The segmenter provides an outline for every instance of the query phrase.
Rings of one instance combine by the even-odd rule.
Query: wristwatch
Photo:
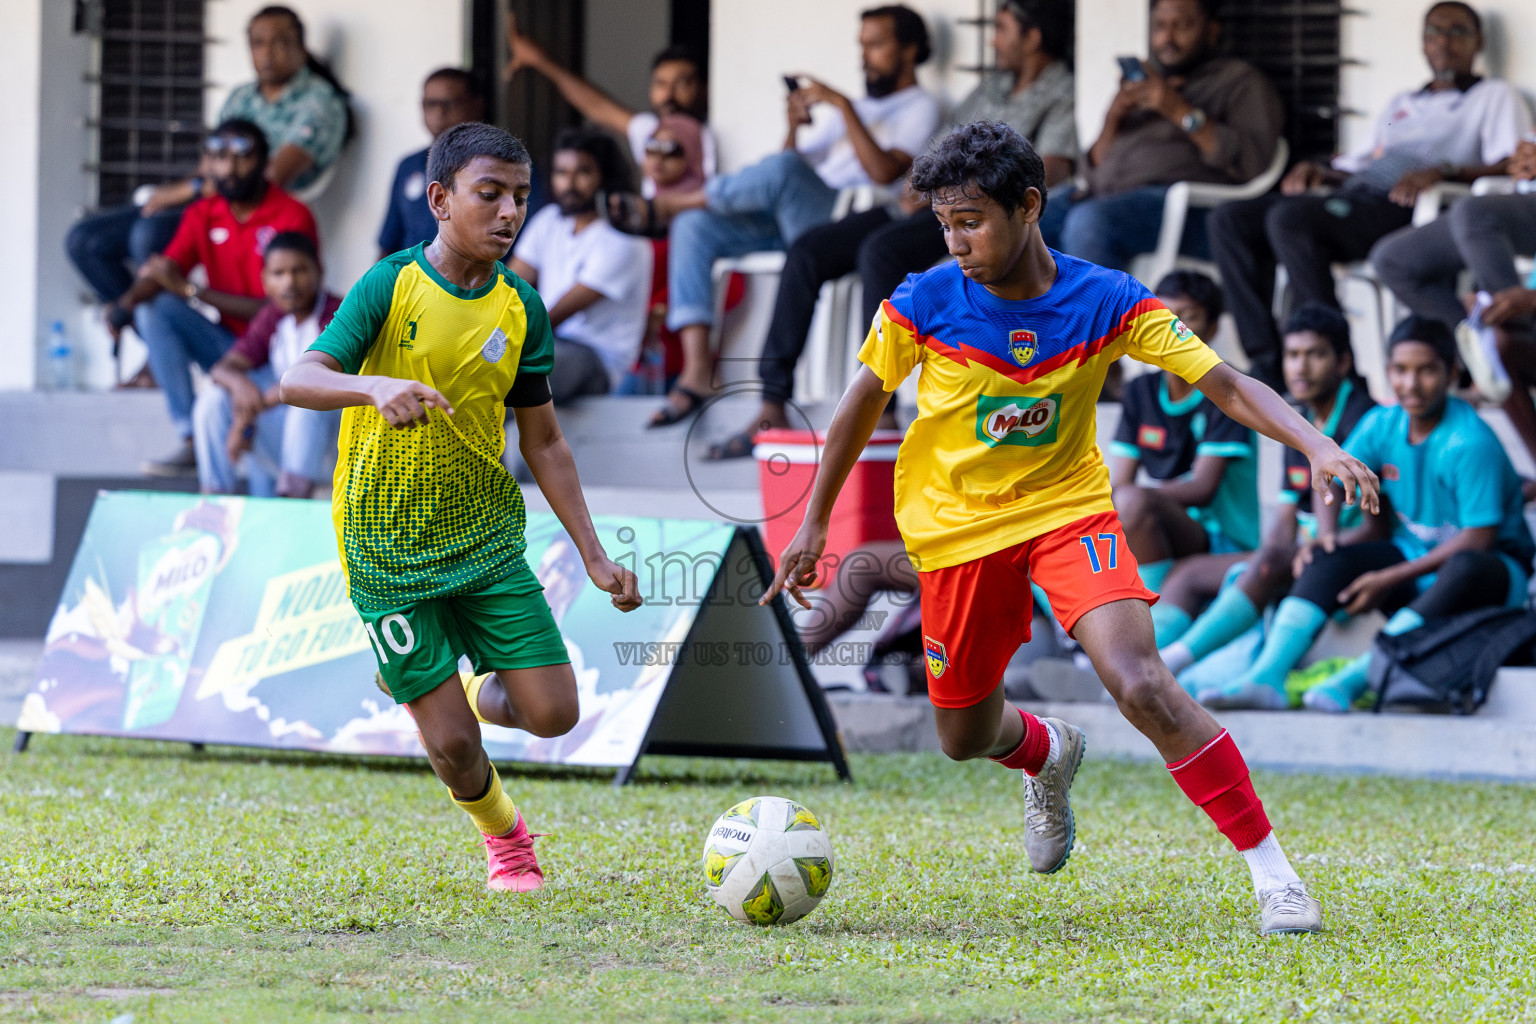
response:
[[[1193,107],[1180,120],[1181,128],[1187,133],[1191,134],[1198,131],[1205,126],[1207,118],[1205,112],[1197,107]]]

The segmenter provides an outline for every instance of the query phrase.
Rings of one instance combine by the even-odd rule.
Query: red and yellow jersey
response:
[[[1091,514],[1113,510],[1108,472],[1096,441],[1095,408],[1109,364],[1126,354],[1196,382],[1221,360],[1134,278],[1053,251],[1058,276],[1045,296],[1023,301],[1002,300],[965,277],[954,262],[909,278],[882,305],[858,357],[893,391],[921,363],[917,417],[907,432],[896,465],[896,516],[914,567],[924,571],[964,563],[1030,539]]]

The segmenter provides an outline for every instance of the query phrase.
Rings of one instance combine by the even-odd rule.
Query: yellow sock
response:
[[[484,835],[499,836],[508,834],[516,827],[518,815],[515,805],[505,793],[495,768],[491,765],[489,777],[490,784],[484,795],[476,799],[467,801],[453,797],[455,803],[466,812],[477,827]]]
[[[479,722],[490,723],[482,714],[478,706],[478,699],[481,689],[486,681],[491,677],[490,673],[475,675],[460,672],[461,680],[470,709]]]

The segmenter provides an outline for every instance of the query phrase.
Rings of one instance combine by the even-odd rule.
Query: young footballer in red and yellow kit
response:
[[[1033,870],[1049,874],[1066,865],[1076,835],[1068,792],[1085,747],[1082,731],[1062,720],[1038,718],[1005,702],[1001,681],[1004,665],[1029,634],[1032,580],[1043,588],[1061,625],[1080,643],[1124,715],[1156,745],[1178,784],[1245,856],[1260,900],[1263,933],[1319,931],[1321,909],[1286,861],[1233,740],[1176,683],[1157,655],[1149,607],[1158,597],[1143,585],[1111,500],[1110,478],[1095,438],[1095,406],[1108,366],[1122,354],[1142,359],[1191,381],[1227,415],[1309,455],[1315,488],[1326,491],[1334,479],[1374,511],[1377,480],[1263,385],[1232,371],[1135,279],[1047,249],[1037,227],[1045,199],[1043,164],[1028,142],[1006,125],[982,121],[955,130],[913,166],[911,186],[930,197],[955,262],[909,278],[884,304],[858,357],[864,365],[837,407],[804,523],[784,553],[765,602],[785,586],[803,604],[799,588],[813,583],[835,497],[893,390],[919,365],[918,413],[902,445],[896,468],[896,517],[919,580],[929,692],[943,749],[954,760],[986,756],[1025,774],[1025,847]]]

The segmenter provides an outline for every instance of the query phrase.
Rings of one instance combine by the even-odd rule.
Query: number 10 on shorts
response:
[[[365,621],[365,629],[383,665],[390,661],[384,645],[399,655],[409,654],[414,647],[416,638],[409,623],[402,614],[395,613],[385,616],[380,620],[377,633],[373,623]]]
[[[1085,548],[1090,562],[1092,574],[1100,574],[1106,567],[1114,571],[1117,567],[1117,554],[1118,536],[1114,533],[1100,533],[1096,535],[1083,535],[1078,540]],[[1101,560],[1100,551],[1096,541],[1107,544],[1107,560]]]

